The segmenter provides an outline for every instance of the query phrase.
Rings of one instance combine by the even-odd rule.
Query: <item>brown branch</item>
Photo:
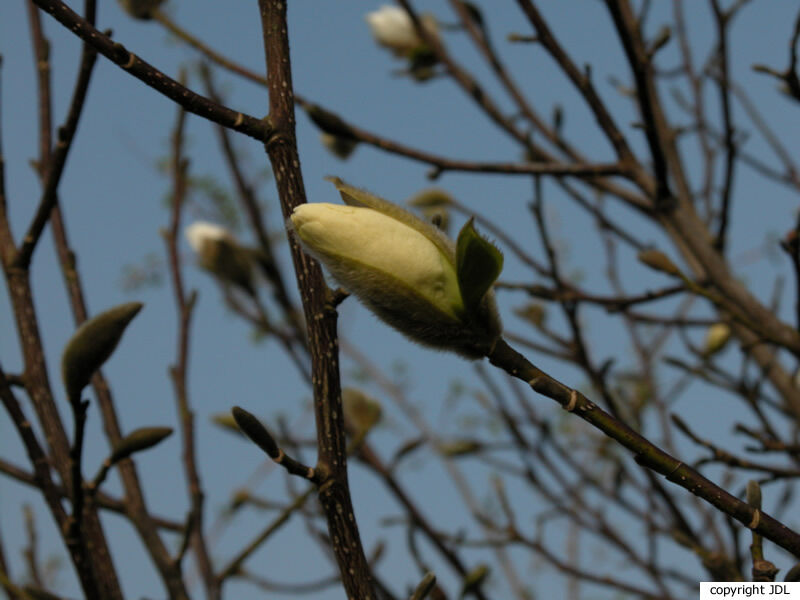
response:
[[[102,582],[95,578],[92,566],[92,558],[83,538],[69,535],[70,529],[70,519],[61,504],[61,495],[51,477],[49,462],[33,431],[31,424],[22,411],[16,398],[7,383],[2,369],[0,369],[0,399],[18,431],[34,469],[34,477],[37,486],[41,491],[66,545],[74,565],[84,593],[88,600],[101,600],[106,598],[101,591]]]
[[[800,535],[765,513],[761,513],[756,520],[752,508],[713,483],[682,462],[674,458],[604,411],[578,391],[572,389],[538,369],[501,339],[488,357],[492,364],[504,370],[509,374],[528,383],[533,390],[561,404],[564,409],[577,415],[634,453],[636,461],[643,466],[664,475],[668,480],[679,485],[800,558]]]
[[[93,491],[93,502],[99,507],[122,516],[127,516],[127,511],[125,503],[121,500],[113,497],[101,491]],[[0,459],[0,472],[12,478],[21,483],[38,488],[39,486],[35,475],[28,472],[4,460]],[[171,532],[180,533],[185,529],[185,525],[164,517],[152,516],[153,521],[157,527]],[[56,490],[60,497],[64,499],[68,499],[67,491],[61,486],[56,484]]]
[[[59,0],[32,0],[38,6],[50,14],[64,26],[93,47],[101,54],[138,79],[192,113],[263,142],[269,140],[273,130],[268,120],[259,119],[217,104],[183,86],[131,52],[124,47],[96,29]]]
[[[184,129],[187,113],[180,108],[172,138],[171,172],[172,176],[171,211],[169,227],[165,236],[169,266],[178,317],[177,345],[175,363],[171,365],[169,371],[175,390],[175,401],[181,428],[182,456],[186,475],[190,507],[189,525],[191,529],[186,534],[194,550],[199,570],[205,585],[205,592],[209,600],[218,600],[220,596],[219,583],[214,574],[204,532],[204,492],[197,463],[194,415],[189,399],[186,379],[188,370],[190,325],[197,293],[185,294],[178,245],[180,221],[187,190],[187,178],[188,162],[183,155]]]
[[[362,547],[352,505],[347,477],[346,447],[342,413],[336,328],[337,314],[329,303],[329,293],[319,265],[304,254],[297,243],[291,240],[291,253],[305,313],[312,366],[313,393],[318,443],[318,462],[315,470],[323,480],[318,488],[319,498],[326,516],[334,552],[348,596],[365,600],[375,598],[370,568]],[[281,0],[259,0],[267,69],[269,96],[269,117],[275,132],[265,145],[275,177],[284,219],[288,219],[294,208],[306,200],[295,136],[294,103],[285,2]]]
[[[731,197],[737,152],[737,146],[735,140],[730,101],[731,92],[730,87],[728,36],[727,28],[732,15],[721,8],[718,0],[711,0],[718,36],[718,65],[720,73],[718,82],[723,122],[725,150],[725,168],[718,227],[714,245],[720,252],[724,252],[730,211]]]

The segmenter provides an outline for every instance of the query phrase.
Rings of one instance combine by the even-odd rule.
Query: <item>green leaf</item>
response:
[[[115,349],[126,327],[141,309],[143,305],[137,301],[117,306],[88,320],[81,325],[66,345],[62,355],[62,375],[69,401],[74,405],[80,401],[80,394],[89,382],[92,376],[111,355]]]
[[[474,218],[470,218],[458,234],[456,253],[456,270],[460,291],[466,307],[470,310],[476,309],[502,270],[503,264],[503,256],[499,249],[478,233],[474,227]]]

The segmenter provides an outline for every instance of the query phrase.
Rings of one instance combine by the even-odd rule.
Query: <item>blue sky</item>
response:
[[[169,222],[164,200],[170,184],[156,166],[166,155],[176,110],[170,102],[100,57],[82,121],[59,192],[92,313],[129,300],[146,303],[105,370],[112,384],[121,421],[127,430],[146,425],[176,425],[176,413],[166,367],[174,360],[176,337],[174,300],[167,285],[128,292],[122,286],[124,265],[139,264],[150,254],[165,255],[159,230]],[[288,6],[295,90],[364,128],[413,146],[462,159],[507,161],[519,159],[519,152],[451,82],[440,78],[420,85],[391,74],[400,65],[374,44],[363,15],[382,3],[296,0]],[[208,493],[208,523],[215,521],[234,489],[244,486],[254,472],[260,473],[255,492],[280,499],[288,484],[302,490],[303,481],[287,482],[281,470],[263,466],[257,449],[209,424],[209,417],[238,404],[272,422],[282,414],[298,437],[313,437],[308,389],[274,342],[253,344],[248,328],[226,310],[215,284],[194,265],[184,241],[186,284],[200,292],[191,338],[190,395],[198,420],[199,455]],[[444,402],[454,383],[477,387],[472,366],[457,357],[414,347],[350,299],[340,309],[340,334],[396,380],[429,424],[440,431],[457,434],[469,409]],[[8,200],[17,237],[24,228],[38,201],[39,187],[29,161],[37,156],[33,66],[24,2],[4,2],[0,10],[2,132]],[[760,0],[746,8],[733,26],[733,74],[797,157],[800,128],[796,107],[776,91],[774,80],[749,70],[754,62],[784,68],[796,5]],[[482,2],[493,39],[525,92],[545,116],[559,103],[565,108],[565,134],[588,156],[601,162],[614,159],[588,112],[540,48],[504,41],[509,32],[531,33],[514,2]],[[426,166],[362,146],[344,163],[320,147],[317,129],[298,111],[298,144],[309,202],[338,202],[334,188],[322,178],[331,174],[399,203],[429,184]],[[730,238],[738,272],[766,300],[777,274],[789,275],[785,258],[771,263],[760,250],[765,241],[788,230],[794,218],[798,197],[779,185],[765,183],[741,167]],[[620,46],[599,1],[544,2],[554,30],[579,64],[590,62],[598,89],[639,150],[644,138],[629,126],[636,118],[629,99],[620,96],[607,80],[629,81]],[[177,22],[254,71],[263,71],[263,51],[255,4],[169,0],[167,9]],[[447,174],[436,182],[473,210],[490,217],[534,255],[541,256],[528,206],[533,191],[524,177]],[[575,210],[555,186],[547,185],[548,217],[565,251],[566,271],[579,274],[587,287],[604,292],[602,247],[588,218]],[[379,519],[398,512],[379,482],[357,466],[351,469],[356,509],[368,551],[385,532],[394,543],[381,573],[397,588],[417,577],[403,550],[402,536],[382,526]],[[36,253],[33,270],[36,300],[56,393],[60,351],[73,328],[48,232]],[[128,19],[112,1],[99,5],[99,29],[112,28],[118,41],[171,76],[198,56],[169,38],[158,25]],[[253,569],[281,581],[299,581],[308,571],[322,577],[332,573],[333,565],[308,538],[303,524],[297,519],[251,561]],[[139,458],[148,500],[156,513],[181,519],[187,507],[177,436]],[[0,485],[0,530],[16,576],[24,570],[16,551],[23,538],[19,517],[21,502],[33,502],[42,534],[42,553],[60,552],[47,511],[30,490],[2,478]],[[160,598],[161,587],[131,528],[115,517],[106,519],[127,597]],[[453,485],[441,485],[444,467],[433,459],[414,462],[401,479],[414,489],[437,485],[437,493],[419,496],[438,525],[453,532],[470,519]],[[55,121],[60,123],[68,105],[80,44],[48,15],[42,18],[52,45]],[[198,117],[189,116],[187,140],[192,172],[230,186],[211,126]],[[697,385],[677,407],[704,424],[709,435],[728,435],[732,421],[709,420],[727,402]],[[264,89],[222,72],[217,77],[231,107],[259,117],[268,111]],[[631,353],[610,319],[590,312],[587,328],[597,357],[616,356],[623,365]],[[213,544],[214,557],[227,557],[270,517],[250,512],[236,520]],[[414,430],[401,410],[383,396],[388,422],[374,435],[385,456]],[[0,297],[0,361],[7,372],[17,372],[21,365],[5,292]],[[713,42],[711,21],[704,3],[686,3],[689,29],[702,61]],[[493,92],[498,88],[463,33],[446,33],[447,46]],[[86,471],[92,473],[107,451],[97,414],[90,409]],[[27,463],[6,417],[0,417],[0,456],[20,464]],[[271,230],[280,235],[282,224],[271,179],[257,188]],[[263,170],[267,160],[259,144],[243,137],[236,142],[251,176]],[[531,355],[539,365],[576,387],[584,383],[574,371],[548,357]],[[521,294],[505,293],[498,297],[507,328],[522,332],[510,309],[525,302]],[[519,260],[506,250],[505,281],[536,281]],[[634,217],[625,217],[640,238],[668,248],[659,233]],[[632,263],[622,278],[633,289],[643,281],[661,281]],[[467,473],[478,499],[485,499],[487,473],[478,469]],[[79,596],[71,569],[65,567],[57,578],[64,595]],[[455,20],[445,1],[418,2],[445,22]],[[770,149],[753,133],[745,149],[774,164]],[[242,599],[261,597],[252,586],[232,584],[226,592]],[[358,384],[356,364],[344,358],[343,384]],[[669,3],[656,3],[649,30],[656,31]],[[675,42],[664,49],[665,65],[675,65]],[[717,95],[709,88],[707,100],[711,114],[717,114]],[[497,576],[490,589],[503,598],[505,585]],[[442,569],[442,580],[454,589],[453,575]],[[500,107],[511,112],[511,102],[498,93]],[[548,576],[546,585],[561,585],[560,577]],[[342,598],[341,590],[314,597]],[[557,408],[540,401],[544,414]],[[783,298],[787,315],[793,299]],[[120,490],[113,476],[108,489]],[[673,111],[676,123],[688,120]],[[197,76],[189,84],[201,90]]]

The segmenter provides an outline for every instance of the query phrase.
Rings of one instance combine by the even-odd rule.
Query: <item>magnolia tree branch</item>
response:
[[[256,118],[220,105],[190,90],[126,49],[122,44],[115,42],[107,35],[99,31],[59,0],[31,0],[39,7],[50,14],[64,26],[93,47],[102,55],[160,93],[192,113],[264,142],[269,139],[271,128],[268,121]]]
[[[187,382],[190,328],[197,295],[195,291],[187,293],[185,289],[178,246],[178,239],[181,217],[187,194],[188,180],[188,160],[184,155],[184,134],[187,115],[185,110],[179,109],[172,137],[171,172],[172,178],[171,211],[169,225],[164,235],[171,279],[178,318],[177,345],[175,363],[168,368],[175,392],[175,401],[182,434],[182,456],[186,475],[190,509],[186,534],[195,553],[199,570],[204,583],[206,596],[210,600],[218,600],[220,596],[219,582],[215,577],[204,529],[204,504],[205,496],[200,475],[196,451],[195,414],[190,401]]]
[[[746,503],[736,498],[701,475],[690,467],[662,450],[626,425],[604,411],[578,391],[570,388],[537,368],[500,339],[488,357],[491,363],[513,376],[526,382],[535,391],[558,402],[566,410],[577,415],[634,453],[635,458],[638,463],[663,475],[670,481],[683,487],[763,536],[800,558],[800,535],[767,514],[753,508]]]
[[[365,600],[376,598],[370,569],[362,547],[351,500],[347,475],[346,445],[342,413],[336,326],[337,316],[318,263],[303,253],[298,244],[291,239],[291,252],[306,319],[312,367],[312,380],[318,443],[318,461],[314,471],[321,480],[318,486],[319,497],[327,519],[333,549],[348,596]],[[275,177],[284,218],[288,219],[295,207],[306,202],[305,192],[296,145],[293,91],[285,1],[281,0],[259,0],[267,69],[269,97],[269,119],[274,129],[273,134],[265,145]]]

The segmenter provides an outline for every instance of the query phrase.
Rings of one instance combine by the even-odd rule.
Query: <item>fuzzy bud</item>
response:
[[[73,405],[79,402],[81,392],[88,384],[92,376],[113,353],[129,323],[141,309],[143,305],[137,301],[120,305],[97,315],[83,323],[68,342],[62,354],[62,376],[69,400]]]
[[[148,20],[152,18],[155,11],[165,0],[118,0],[123,9],[131,16],[138,19]]]
[[[648,249],[640,252],[637,256],[639,261],[655,270],[678,277],[682,275],[677,266],[661,251],[653,249]]]
[[[156,445],[173,433],[172,428],[166,427],[144,427],[135,430],[126,436],[114,445],[109,461],[111,464],[115,464],[133,454],[150,448]]]
[[[342,395],[342,406],[345,425],[346,430],[352,435],[356,435],[367,432],[380,421],[382,414],[382,408],[380,403],[357,388],[346,387],[341,389]]]
[[[410,16],[403,8],[390,5],[384,5],[380,9],[366,14],[366,20],[377,43],[391,50],[395,55],[408,57],[425,45],[418,35]],[[421,17],[422,26],[433,36],[438,37],[438,27],[435,18],[431,15],[426,14]]]
[[[239,245],[233,234],[224,227],[211,223],[199,221],[186,227],[185,234],[190,245],[197,255],[199,265],[212,274],[225,284],[232,284],[238,286],[252,296],[256,296],[252,278],[252,268],[253,258],[249,250]]]
[[[307,252],[322,262],[337,281],[383,320],[411,339],[429,346],[451,350],[471,359],[486,355],[500,335],[501,327],[491,287],[502,269],[502,253],[477,233],[470,222],[461,230],[457,246],[435,227],[396,205],[334,179],[347,206],[328,204],[305,204],[295,208],[291,221],[295,234]]]

